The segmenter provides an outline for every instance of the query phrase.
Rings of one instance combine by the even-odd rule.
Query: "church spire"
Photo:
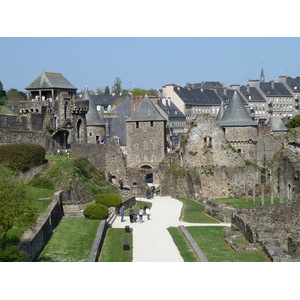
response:
[[[265,77],[263,68],[261,69],[260,82],[265,82]]]

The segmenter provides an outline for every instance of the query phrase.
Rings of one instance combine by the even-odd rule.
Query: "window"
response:
[[[150,121],[150,126],[153,127],[153,121]]]
[[[139,128],[139,122],[136,122],[136,128]]]

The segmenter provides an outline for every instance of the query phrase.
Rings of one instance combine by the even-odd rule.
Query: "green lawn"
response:
[[[232,207],[236,209],[249,208],[262,205],[261,204],[261,198],[256,198],[255,203],[252,202],[252,198],[248,198],[248,201],[245,200],[245,198],[230,198],[226,199],[214,199],[216,200],[225,203],[229,203]],[[271,198],[265,198],[264,201],[265,205],[267,205],[271,204]],[[274,198],[274,204],[278,204],[280,203],[280,199],[278,198]]]
[[[236,252],[222,239],[223,231],[223,227],[204,226],[206,227],[186,227],[186,228],[192,236],[207,258],[209,262],[270,262],[269,258],[262,252],[256,252],[252,253],[248,252]]]
[[[123,228],[108,228],[107,232],[99,259],[99,262],[132,262],[132,250],[133,246],[132,239],[132,228],[130,233],[126,233]],[[129,251],[123,249],[123,243],[127,241],[130,247]]]
[[[204,205],[201,204],[193,200],[184,198],[179,198],[177,199],[183,203],[183,207],[181,213],[180,220],[191,223],[220,223],[219,221],[204,214],[203,212],[205,208]]]
[[[185,263],[186,262],[197,262],[199,261],[193,250],[187,241],[182,233],[179,228],[173,227],[169,227],[168,230],[171,235],[173,240],[177,247]]]
[[[40,256],[38,261],[45,262],[49,261],[54,262],[84,262],[88,259],[96,234],[98,228],[101,220],[91,220],[84,218],[63,218],[57,227],[54,233],[49,242]]]

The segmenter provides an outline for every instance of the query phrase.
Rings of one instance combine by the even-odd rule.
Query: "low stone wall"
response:
[[[103,245],[107,230],[111,226],[114,221],[116,217],[116,215],[112,213],[109,216],[106,220],[102,220],[98,228],[94,242],[88,259],[88,262],[97,262],[99,258],[100,253]]]
[[[38,219],[34,228],[28,229],[23,235],[19,244],[19,248],[25,252],[28,256],[27,260],[32,261],[36,260],[50,239],[55,229],[61,220],[63,216],[63,212],[60,200],[60,192],[55,193],[55,194],[52,202],[47,209],[45,213],[41,214]]]
[[[270,258],[273,262],[285,261],[300,261],[300,242],[299,234],[300,226],[299,211],[300,203],[297,201],[292,201],[281,204],[261,206],[247,209],[236,210],[232,215],[232,227],[242,232],[247,240],[251,243],[262,245],[264,251]]]
[[[115,212],[117,214],[121,213],[119,212],[121,206],[123,206],[125,207],[125,210],[131,207],[129,206],[133,206],[132,207],[136,204],[136,200],[135,196],[132,196],[122,201],[122,204],[120,207],[116,207]]]
[[[206,198],[202,197],[199,195],[195,195],[196,200],[201,203],[205,205],[205,208],[204,213],[209,215],[223,222],[230,223],[232,214],[235,210],[234,208],[223,203],[219,201]]]

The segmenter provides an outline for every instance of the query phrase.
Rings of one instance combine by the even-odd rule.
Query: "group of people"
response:
[[[151,214],[150,209],[148,206],[142,207],[141,206],[138,212],[138,216],[137,213],[136,215],[132,207],[130,206],[129,212],[130,222],[131,223],[137,222],[142,223],[144,222],[143,218],[144,214],[145,213],[147,217],[147,220],[151,220]],[[124,216],[125,218],[125,208],[123,205],[120,209],[121,218],[121,222],[123,222],[125,221]]]

